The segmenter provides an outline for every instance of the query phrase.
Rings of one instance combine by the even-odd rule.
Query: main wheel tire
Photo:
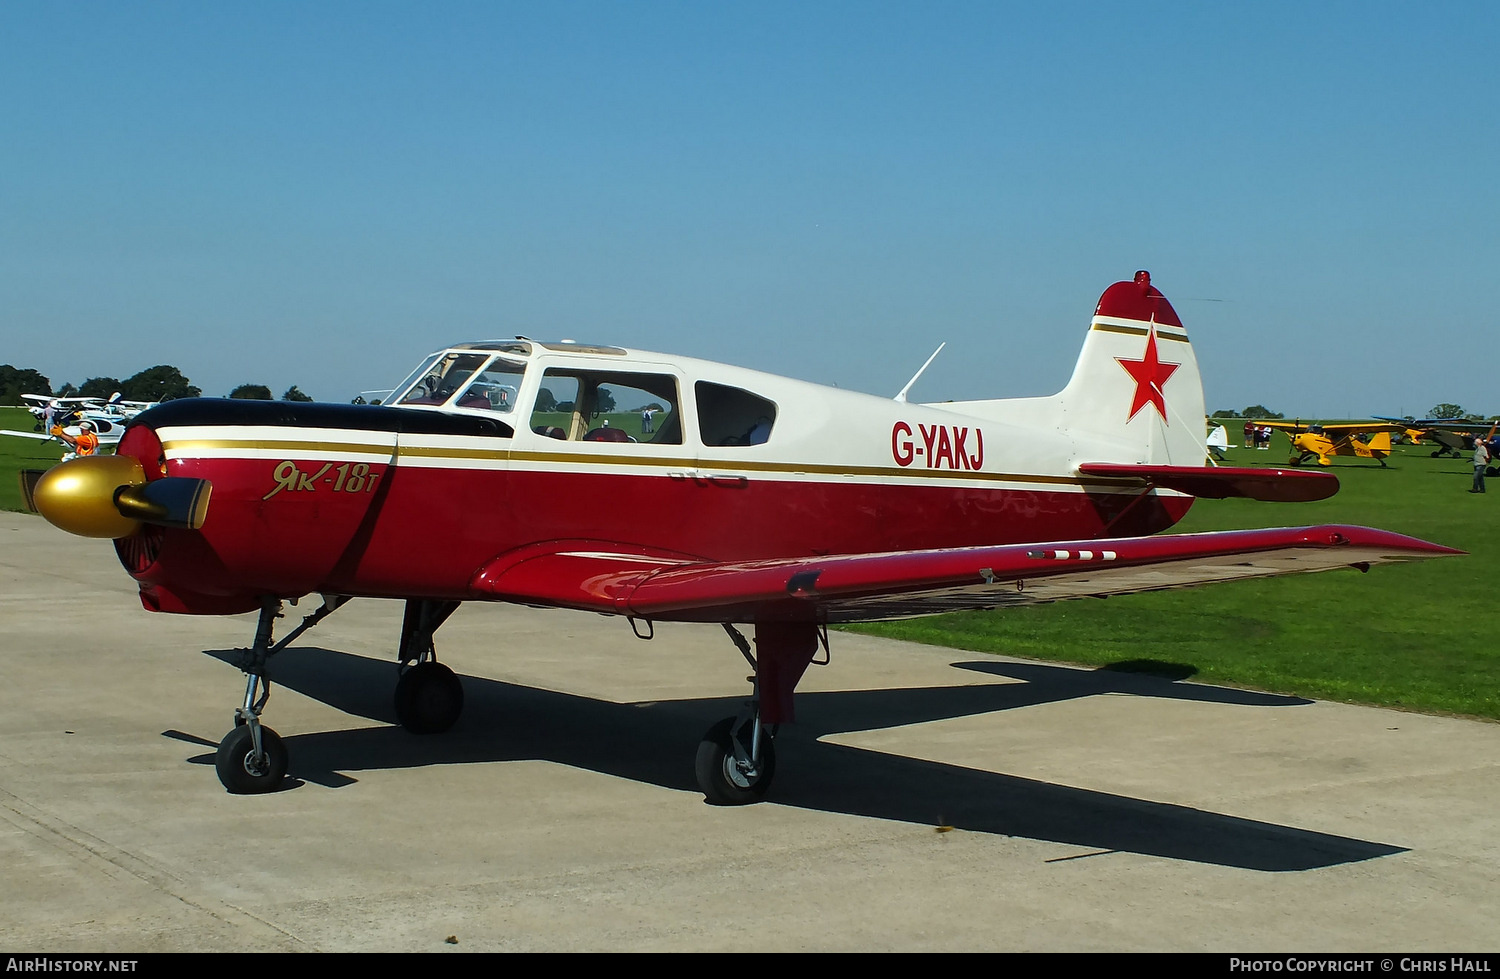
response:
[[[461,681],[451,669],[433,660],[419,664],[402,673],[396,686],[394,701],[398,721],[410,732],[416,734],[431,734],[443,732],[451,728],[462,712],[464,697]]]
[[[260,729],[264,757],[258,761],[255,757],[253,733],[248,725],[242,725],[234,728],[221,742],[216,753],[215,766],[219,779],[228,791],[235,794],[257,794],[272,791],[280,785],[286,774],[288,763],[288,752],[279,736],[271,729],[262,725]]]
[[[761,801],[765,797],[775,773],[775,756],[774,741],[768,736],[762,737],[761,754],[758,772],[753,778],[745,776],[736,763],[731,739],[736,718],[726,718],[712,727],[705,735],[698,748],[695,765],[695,772],[699,787],[709,804],[725,806],[745,805]]]

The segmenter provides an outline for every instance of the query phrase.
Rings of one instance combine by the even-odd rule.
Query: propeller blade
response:
[[[120,487],[114,494],[114,504],[121,514],[132,519],[173,528],[197,530],[201,528],[206,517],[212,486],[209,480],[179,477],[166,477],[147,483]]]
[[[36,484],[44,474],[45,470],[24,469],[19,471],[19,478],[22,495],[26,508],[32,512],[39,512],[36,506],[34,492]]]

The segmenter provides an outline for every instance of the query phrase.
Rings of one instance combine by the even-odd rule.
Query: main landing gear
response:
[[[748,640],[728,622],[722,626],[754,671],[748,679],[752,686],[752,697],[737,716],[722,719],[707,731],[698,747],[694,770],[698,785],[709,804],[727,806],[755,803],[766,797],[776,770],[775,739],[782,721],[792,721],[792,693],[821,642],[826,652],[827,636],[810,623],[761,623],[756,626],[756,645],[761,657],[754,656]]]
[[[463,708],[464,694],[460,680],[452,670],[436,661],[432,635],[460,604],[456,601],[410,600],[407,604],[398,656],[401,666],[393,700],[398,720],[410,733],[431,734],[445,732],[456,722]]]
[[[228,791],[237,794],[256,794],[278,789],[288,769],[288,751],[276,732],[261,723],[260,717],[270,695],[269,659],[349,600],[346,596],[325,596],[321,607],[309,615],[280,642],[272,643],[274,621],[281,616],[282,602],[269,597],[262,604],[255,640],[241,667],[248,677],[243,703],[235,712],[234,727],[218,746],[215,762],[217,776]],[[455,601],[408,600],[398,655],[400,671],[395,691],[395,708],[398,720],[410,732],[420,734],[441,733],[453,725],[462,711],[464,697],[461,682],[451,669],[437,662],[432,635],[461,603]]]

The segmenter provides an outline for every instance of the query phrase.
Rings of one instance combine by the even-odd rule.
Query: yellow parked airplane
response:
[[[1385,458],[1391,453],[1391,433],[1403,430],[1403,426],[1378,421],[1324,425],[1319,424],[1305,425],[1299,422],[1263,421],[1258,424],[1284,431],[1290,439],[1293,451],[1288,463],[1296,467],[1315,459],[1320,466],[1331,466],[1332,456],[1345,455],[1376,459],[1382,468],[1386,466]]]
[[[1438,447],[1431,455],[1436,458],[1448,455],[1458,457],[1473,450],[1476,440],[1482,440],[1493,446],[1500,423],[1483,421],[1475,419],[1385,419],[1401,426],[1412,444],[1435,443]]]

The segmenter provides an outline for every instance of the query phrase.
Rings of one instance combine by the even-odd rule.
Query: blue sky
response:
[[[1488,295],[1500,271],[1500,5],[1483,3],[519,3],[11,3],[0,8],[0,361],[39,369],[57,384],[173,363],[211,395],[250,381],[335,401],[395,383],[424,353],[454,340],[519,334],[610,342],[719,360],[880,394],[894,394],[941,340],[949,345],[912,393],[913,400],[1050,394],[1065,383],[1100,291],[1144,267],[1175,304],[1195,342],[1210,409],[1259,403],[1305,417],[1424,412],[1439,401],[1500,413],[1489,369],[1497,330]]]

